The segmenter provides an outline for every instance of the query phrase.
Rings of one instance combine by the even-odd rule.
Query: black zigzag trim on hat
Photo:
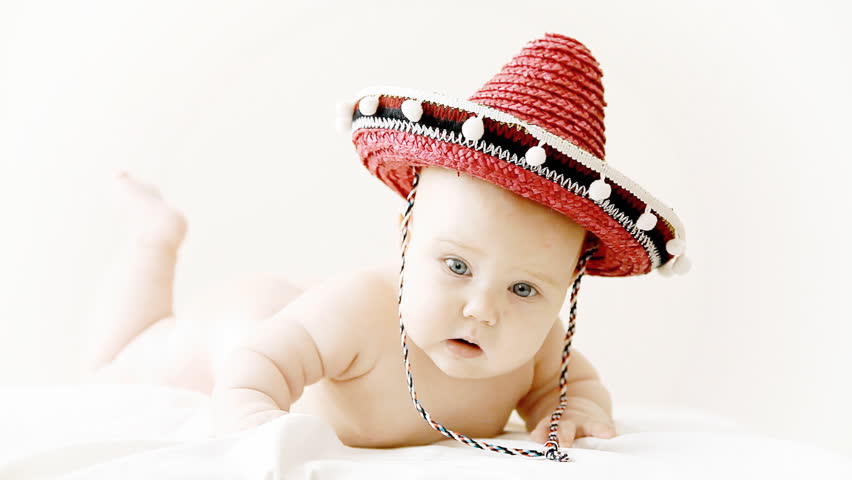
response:
[[[629,229],[603,205],[609,204],[634,222],[644,211],[644,203],[639,208],[629,201],[625,194],[633,198],[633,194],[611,181],[612,190],[610,196],[601,203],[595,202],[609,215],[621,224],[637,241],[644,246],[652,262],[652,269],[665,263],[672,257],[667,252],[665,246],[666,241],[658,226],[648,231],[642,231],[637,228]],[[433,108],[425,108],[421,118],[416,122],[412,122],[403,114],[402,109],[380,104],[374,115],[364,115],[356,108],[353,115],[353,123],[361,118],[396,120],[392,124],[414,125],[452,132],[461,132],[464,120],[455,120],[439,114],[452,108],[441,105],[429,105]],[[482,119],[485,127],[484,133],[478,142],[494,145],[505,151],[522,159],[529,148],[538,145],[539,141],[524,131],[510,127],[501,127],[501,123],[486,117]],[[586,187],[599,178],[600,174],[590,169],[569,156],[545,144],[543,147],[547,155],[546,167],[557,174]],[[525,162],[520,162],[515,164],[546,179],[548,179]],[[641,241],[643,235],[654,245],[651,250]],[[663,222],[663,218],[658,216],[658,222]],[[473,115],[468,112],[464,112],[468,117]],[[411,129],[396,129],[404,132]],[[659,264],[655,265],[655,256]]]

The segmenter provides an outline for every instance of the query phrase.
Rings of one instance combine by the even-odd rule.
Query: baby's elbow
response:
[[[216,374],[214,390],[235,389],[250,389],[263,393],[273,399],[280,409],[285,410],[297,399],[301,392],[300,386],[288,379],[273,361],[264,354],[249,347],[237,347],[230,351],[225,362]]]

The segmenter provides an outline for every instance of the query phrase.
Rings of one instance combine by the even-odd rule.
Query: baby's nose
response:
[[[491,326],[495,325],[498,320],[498,316],[497,309],[493,308],[493,303],[483,296],[481,296],[467,303],[464,309],[464,314],[465,318],[473,319]]]

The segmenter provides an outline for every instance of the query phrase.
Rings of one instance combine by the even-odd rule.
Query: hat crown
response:
[[[598,63],[587,47],[575,39],[555,33],[547,33],[544,37],[530,42],[488,82],[468,99],[473,102],[491,107],[511,114],[527,122],[538,126],[571,142],[602,160],[605,156],[604,111],[605,103],[601,79],[602,73]]]
[[[441,95],[390,87],[373,88],[361,94],[357,110],[347,107],[352,116],[353,142],[366,169],[407,200],[413,191],[418,167],[433,166],[459,171],[497,185],[567,216],[593,234],[586,237],[599,242],[599,249],[589,260],[586,274],[602,276],[627,276],[647,273],[657,267],[672,264],[670,271],[683,274],[690,266],[677,242],[685,239],[684,229],[674,211],[645,191],[641,186],[605,162],[604,99],[600,67],[588,49],[576,39],[557,34],[548,34],[528,43],[496,75],[466,101]]]

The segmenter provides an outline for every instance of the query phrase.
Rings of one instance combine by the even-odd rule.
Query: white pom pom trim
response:
[[[423,112],[422,104],[418,101],[410,99],[403,101],[401,106],[401,110],[407,119],[413,122],[417,122],[421,119]]]
[[[686,243],[682,240],[678,238],[670,239],[666,244],[666,250],[669,254],[674,255],[682,255],[685,251],[686,247]]]
[[[484,124],[480,116],[475,116],[467,119],[462,126],[462,133],[468,140],[477,141],[481,139],[484,134]]]
[[[370,116],[376,113],[378,107],[379,97],[374,95],[370,95],[362,98],[359,102],[359,110],[362,115]]]
[[[657,268],[656,270],[661,276],[666,277],[671,277],[675,274],[672,270],[673,260],[670,261],[663,265]]]
[[[645,211],[638,219],[636,223],[637,228],[646,231],[652,230],[656,226],[658,219],[655,215],[651,213],[651,208],[648,204]]]
[[[539,166],[543,164],[546,160],[546,152],[542,146],[543,142],[538,145],[539,146],[534,146],[527,150],[525,156],[525,160],[529,165],[534,166]]]
[[[610,196],[611,192],[611,186],[605,182],[605,177],[603,174],[600,179],[596,180],[590,185],[588,193],[589,197],[598,202],[602,201],[606,199]]]
[[[684,275],[690,271],[691,267],[691,261],[687,256],[682,255],[677,257],[673,260],[673,264],[671,268],[673,272],[679,275]]]

